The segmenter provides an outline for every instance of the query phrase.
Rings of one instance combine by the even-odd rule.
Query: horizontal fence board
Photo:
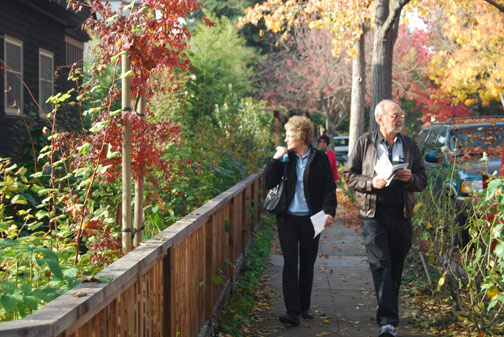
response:
[[[22,319],[24,320],[13,321],[9,321],[0,323],[0,336],[5,337],[17,337],[21,336],[32,337],[53,336],[54,326],[54,321],[49,319]]]
[[[227,289],[237,270],[234,266],[243,257],[245,248],[251,238],[250,232],[257,227],[262,173],[255,173],[214,198],[99,272],[96,277],[107,277],[111,279],[110,283],[89,282],[81,284],[52,301],[31,315],[21,320],[0,323],[0,337],[34,336],[69,337],[96,336],[101,337],[146,336],[196,336],[204,326],[210,326],[217,309],[218,301],[222,300],[225,287],[214,280],[221,277]],[[251,216],[248,209],[252,204],[256,210],[256,216]]]

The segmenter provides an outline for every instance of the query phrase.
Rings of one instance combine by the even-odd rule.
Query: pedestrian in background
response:
[[[265,187],[271,189],[280,183],[284,170],[284,165],[287,165],[285,193],[288,207],[276,216],[280,245],[283,255],[284,263],[282,277],[282,288],[284,301],[287,313],[279,317],[280,322],[294,326],[298,326],[300,322],[299,315],[306,319],[313,319],[314,315],[310,308],[315,263],[317,255],[320,235],[314,236],[314,229],[309,217],[323,210],[325,214],[324,227],[332,223],[337,204],[335,192],[335,184],[328,158],[324,153],[312,147],[314,127],[311,121],[307,117],[293,116],[285,125],[286,135],[285,139],[286,147],[278,147],[276,153],[268,161],[264,174]]]
[[[412,241],[411,218],[415,201],[414,192],[420,192],[426,187],[427,179],[424,163],[417,145],[410,137],[401,134],[405,116],[400,106],[390,100],[383,100],[377,105],[374,113],[379,129],[374,132],[361,136],[352,150],[343,175],[348,187],[354,191],[355,200],[358,206],[362,223],[363,238],[373,279],[378,304],[376,320],[380,328],[378,337],[397,337],[396,328],[399,323],[398,297],[404,262]],[[376,162],[385,154],[392,164],[408,163],[407,168],[400,171],[390,181],[386,178],[378,176],[375,171]]]
[[[333,173],[334,181],[337,182],[339,178],[338,173],[338,165],[336,156],[335,152],[328,147],[330,143],[330,138],[326,135],[320,135],[317,141],[318,145],[320,151],[325,152],[328,157],[332,172]]]

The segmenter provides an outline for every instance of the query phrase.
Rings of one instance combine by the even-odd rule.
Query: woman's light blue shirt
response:
[[[297,180],[295,190],[295,194],[293,199],[288,208],[287,213],[298,216],[305,216],[310,214],[305,195],[304,188],[303,178],[305,169],[311,152],[311,147],[308,151],[302,158],[296,152],[296,170]]]

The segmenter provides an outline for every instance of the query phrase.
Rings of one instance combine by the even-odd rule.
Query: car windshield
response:
[[[334,142],[334,146],[348,146],[348,138],[334,138],[333,140]]]
[[[484,151],[489,157],[500,157],[504,140],[504,123],[498,123],[494,125],[477,125],[457,127],[451,131],[451,137],[452,149],[457,149],[457,155],[461,158],[469,158],[475,156],[482,156]]]

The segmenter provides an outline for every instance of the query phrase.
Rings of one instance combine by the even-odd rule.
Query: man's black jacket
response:
[[[375,133],[361,136],[358,140],[347,161],[343,175],[347,186],[354,191],[354,197],[362,217],[374,218],[375,214],[377,199],[377,191],[372,186],[372,181],[376,173],[374,169],[377,162],[377,148],[375,142],[377,130]],[[404,159],[412,173],[411,179],[408,183],[404,183],[403,193],[404,205],[403,213],[405,218],[410,218],[413,214],[413,210],[415,203],[414,192],[420,192],[427,186],[427,179],[424,162],[416,143],[409,137],[402,134],[403,144]]]

